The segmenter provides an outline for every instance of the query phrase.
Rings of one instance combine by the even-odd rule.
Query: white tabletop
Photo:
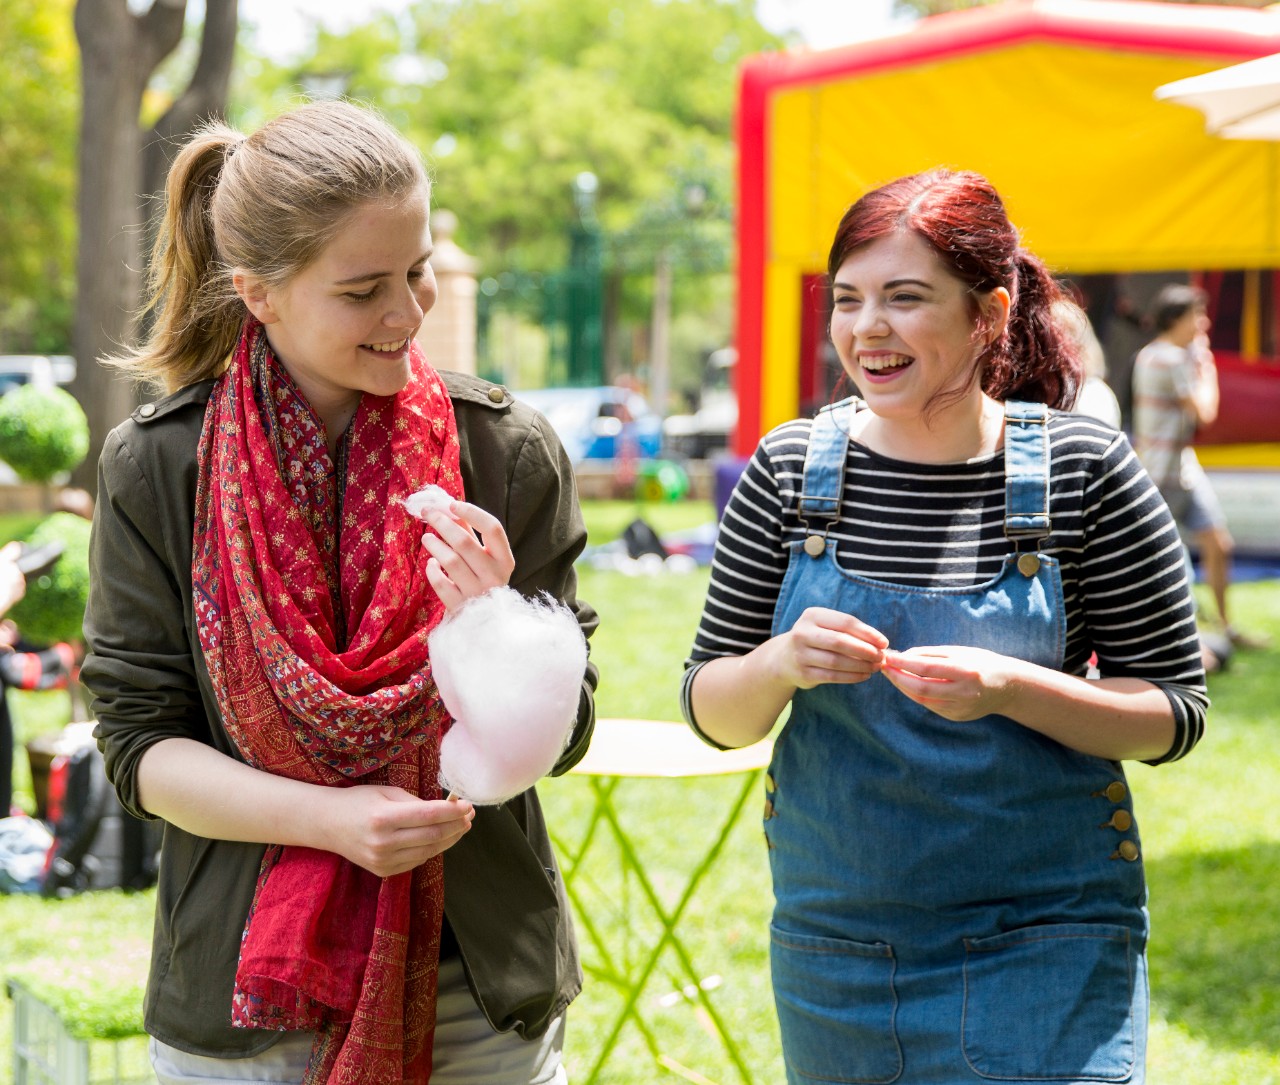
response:
[[[755,770],[768,765],[772,752],[772,741],[765,739],[741,749],[719,751],[700,740],[690,728],[682,723],[632,719],[602,718],[597,720],[591,744],[585,756],[570,772],[574,774],[605,776],[670,778],[732,774]]]

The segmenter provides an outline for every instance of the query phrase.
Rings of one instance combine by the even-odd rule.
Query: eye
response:
[[[375,297],[380,287],[376,285],[369,290],[363,293],[355,292],[349,292],[343,295],[350,300],[357,303],[370,301]]]
[[[890,300],[896,303],[911,303],[923,300],[920,294],[908,291],[897,291],[892,295]]]
[[[861,300],[857,296],[847,293],[836,293],[833,299],[834,305],[838,308],[847,309],[858,304]]]

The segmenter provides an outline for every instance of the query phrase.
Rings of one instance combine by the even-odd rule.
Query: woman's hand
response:
[[[884,667],[888,640],[883,634],[849,614],[825,608],[813,607],[804,611],[791,630],[776,639],[776,673],[795,688],[808,689],[824,683],[852,684],[864,681]]]
[[[475,812],[472,804],[464,800],[421,800],[401,788],[381,785],[359,785],[334,790],[332,841],[323,846],[382,878],[413,869],[457,843],[470,828]]]
[[[989,714],[1002,712],[1016,691],[1018,670],[1022,662],[988,650],[963,646],[930,646],[912,648],[902,652],[891,651],[886,653],[884,673],[891,683],[911,700],[950,720],[969,721]]]
[[[448,610],[452,612],[468,600],[493,588],[508,585],[515,563],[508,538],[500,522],[482,508],[463,501],[453,501],[448,510],[429,509],[424,517],[431,530],[424,534],[422,541],[431,556],[427,564],[428,579]]]

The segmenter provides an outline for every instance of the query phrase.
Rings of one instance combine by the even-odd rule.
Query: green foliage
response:
[[[89,591],[89,543],[91,524],[81,517],[68,512],[56,512],[31,531],[27,541],[36,546],[55,540],[63,542],[65,548],[60,558],[49,572],[28,582],[25,596],[10,609],[8,616],[16,622],[26,638],[37,643],[50,644],[62,641],[72,642],[82,639],[82,624]]]
[[[5,56],[0,69],[0,190],[4,195],[4,229],[0,233],[0,353],[69,353],[74,293],[76,177],[75,154],[78,119],[78,56],[72,26],[73,0],[0,0]]]
[[[24,385],[0,397],[0,460],[6,461],[23,480],[34,482],[48,482],[61,473],[73,470],[85,459],[89,445],[88,421],[82,408],[71,394],[60,388],[39,388],[33,385]]]

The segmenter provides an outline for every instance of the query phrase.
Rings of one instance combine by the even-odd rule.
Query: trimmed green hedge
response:
[[[28,482],[48,482],[60,473],[72,470],[84,460],[89,448],[89,425],[84,412],[73,396],[61,388],[47,389],[25,384],[0,397],[0,459],[8,463],[19,477]]]
[[[25,639],[38,644],[76,641],[82,639],[82,624],[89,591],[89,551],[90,522],[72,513],[56,512],[38,524],[28,535],[26,541],[36,546],[55,540],[63,541],[64,551],[49,573],[28,580],[26,595],[7,613],[17,624]]]

